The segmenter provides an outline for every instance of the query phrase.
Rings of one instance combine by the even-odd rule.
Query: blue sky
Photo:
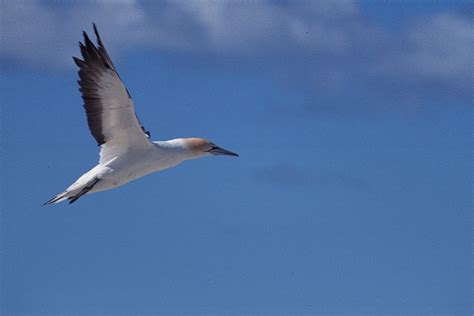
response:
[[[2,180],[1,184],[2,238],[1,309],[5,315],[31,314],[178,315],[236,314],[449,315],[472,315],[472,114],[473,7],[468,1],[346,1],[311,2],[279,1],[208,2],[204,1],[116,2],[2,2],[0,72]],[[91,31],[91,22],[96,21],[105,43],[134,100],[139,116],[155,140],[194,136],[204,137],[240,154],[238,160],[216,157],[188,162],[104,193],[86,196],[74,204],[39,207],[98,161],[98,148],[89,133],[76,84],[77,74],[70,56],[77,55],[82,30]]]

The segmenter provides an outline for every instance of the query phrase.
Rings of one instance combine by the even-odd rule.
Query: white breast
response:
[[[184,160],[182,156],[170,150],[164,150],[157,148],[153,148],[142,152],[129,152],[115,160],[108,165],[106,165],[114,171],[108,174],[107,174],[104,180],[108,180],[118,186],[151,173],[159,171],[176,166]]]

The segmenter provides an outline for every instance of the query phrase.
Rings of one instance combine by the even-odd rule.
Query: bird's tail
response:
[[[101,180],[97,178],[93,178],[93,179],[84,185],[79,187],[74,187],[74,184],[65,191],[57,195],[43,204],[43,206],[46,205],[54,204],[59,203],[65,200],[68,200],[70,205],[71,204],[73,203],[77,200],[82,196],[90,191],[90,190]],[[72,186],[73,188],[74,189],[70,190]]]
[[[56,204],[61,202],[67,199],[68,199],[68,192],[66,191],[57,195],[49,200],[43,204],[43,206],[52,204]]]

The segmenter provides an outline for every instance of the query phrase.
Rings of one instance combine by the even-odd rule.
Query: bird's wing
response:
[[[153,146],[149,140],[150,134],[141,124],[135,113],[134,105],[128,91],[121,80],[102,42],[95,25],[94,30],[98,43],[97,48],[84,31],[84,37],[85,43],[79,43],[83,60],[72,57],[79,68],[79,83],[89,126],[91,133],[101,147],[100,156],[100,164],[106,163],[112,159],[128,151],[146,149]]]

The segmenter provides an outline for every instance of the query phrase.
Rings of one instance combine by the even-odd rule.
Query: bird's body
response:
[[[71,204],[85,194],[98,192],[115,188],[151,173],[176,166],[186,160],[213,155],[220,155],[239,156],[234,153],[223,149],[208,140],[197,138],[180,138],[167,141],[151,141],[149,132],[145,130],[139,121],[135,113],[134,106],[128,91],[123,84],[106,50],[94,24],[94,30],[98,40],[98,48],[93,44],[84,31],[85,45],[80,43],[83,60],[77,58],[73,59],[79,67],[80,89],[84,102],[89,127],[92,134],[101,147],[99,163],[93,168],[80,177],[62,193],[49,200],[46,204],[58,203],[67,199]]]

